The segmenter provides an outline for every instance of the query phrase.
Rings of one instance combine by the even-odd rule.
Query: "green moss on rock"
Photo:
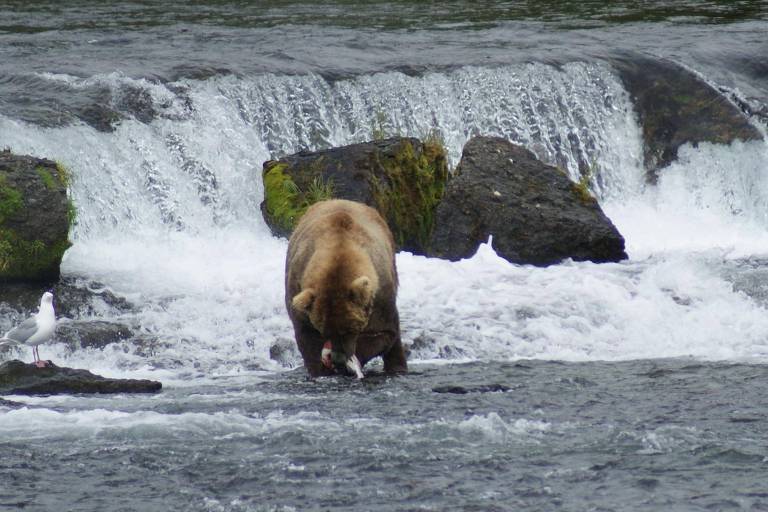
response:
[[[68,236],[75,219],[75,208],[71,199],[66,197],[66,188],[69,182],[69,173],[63,166],[47,160],[3,153],[0,177],[0,281],[50,281],[58,278],[60,263],[64,253],[70,246]],[[35,209],[32,205],[46,204],[45,208]]]
[[[57,184],[56,180],[50,172],[45,168],[41,166],[36,167],[36,171],[42,180],[44,184],[48,190],[57,190]]]
[[[580,200],[582,204],[587,205],[594,203],[596,203],[596,199],[591,193],[589,189],[589,185],[593,174],[592,167],[588,167],[582,171],[579,181],[573,185],[573,190],[576,197]]]
[[[64,253],[71,245],[67,239],[48,244],[41,240],[26,240],[20,237],[12,230],[5,228],[0,228],[0,273],[4,279],[46,279],[58,277],[58,266]]]
[[[302,190],[286,172],[289,164],[282,162],[273,162],[264,167],[263,176],[266,213],[270,216],[281,232],[290,233],[307,208],[316,202],[333,197],[333,186],[330,181],[326,182],[319,176],[314,176],[306,190]]]
[[[71,181],[71,174],[67,167],[62,164],[62,163],[57,161],[56,166],[58,178],[62,186],[68,189],[70,185]]]
[[[8,217],[18,210],[23,206],[23,199],[21,193],[13,188],[7,185],[4,177],[0,175],[0,224],[2,224],[5,220]]]
[[[435,211],[443,196],[448,176],[446,153],[442,145],[437,142],[424,143],[422,151],[418,154],[410,140],[404,140],[401,144],[399,150],[392,154],[377,154],[378,162],[385,171],[385,180],[375,180],[371,183],[377,208],[388,221],[398,246],[409,249],[426,247],[433,229]]]

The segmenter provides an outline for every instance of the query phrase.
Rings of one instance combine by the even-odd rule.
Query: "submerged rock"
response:
[[[0,281],[35,281],[52,282],[59,278],[61,257],[69,246],[68,233],[74,218],[74,209],[67,196],[68,172],[54,161],[27,156],[18,156],[3,150],[0,154]]]
[[[130,339],[134,334],[130,327],[123,324],[101,320],[77,320],[68,322],[59,322],[56,329],[55,340],[64,342],[73,350],[80,348],[93,348],[102,349],[110,344]]]
[[[430,242],[429,255],[455,260],[472,256],[480,245],[493,235],[493,247],[500,256],[513,263],[546,266],[568,258],[578,261],[613,262],[628,258],[624,250],[624,239],[585,188],[574,183],[560,170],[542,163],[529,150],[498,137],[475,137],[466,144],[456,174],[449,182],[444,199],[437,208],[435,226]]]
[[[442,196],[448,176],[446,154],[441,144],[436,142],[423,142],[413,138],[391,138],[313,152],[302,152],[277,160],[264,163],[262,175],[264,184],[265,199],[261,206],[265,220],[274,234],[287,237],[308,207],[319,200],[334,198],[358,201],[377,209],[387,221],[399,249],[424,254],[434,218],[434,212]]]
[[[450,385],[438,386],[431,389],[434,393],[448,394],[461,394],[478,393],[501,392],[507,392],[511,390],[510,387],[500,384],[485,384],[481,385],[472,386]]]
[[[736,140],[762,140],[762,135],[749,121],[740,108],[698,76],[676,64],[666,60],[658,60],[641,56],[632,56],[615,60],[614,64],[626,88],[631,96],[642,127],[644,146],[644,164],[650,180],[655,180],[659,170],[677,159],[679,147],[689,142],[694,146],[700,142],[728,144]]]
[[[86,370],[59,367],[50,362],[47,367],[39,368],[33,364],[28,364],[18,360],[12,360],[0,365],[0,394],[18,394],[22,395],[81,394],[100,393],[104,394],[123,393],[153,393],[158,391],[163,387],[160,382],[148,380],[122,379],[112,379],[96,375]]]
[[[269,351],[270,359],[278,363],[284,367],[293,368],[302,362],[301,356],[298,350],[297,344],[294,340],[286,338],[279,338],[270,346]]]

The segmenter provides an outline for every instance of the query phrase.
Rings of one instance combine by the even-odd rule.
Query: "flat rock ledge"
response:
[[[154,393],[161,390],[162,385],[159,381],[128,379],[118,379],[106,378],[92,373],[87,370],[59,367],[51,363],[45,368],[38,368],[33,364],[15,360],[11,360],[0,365],[0,394],[36,395],[79,394]]]

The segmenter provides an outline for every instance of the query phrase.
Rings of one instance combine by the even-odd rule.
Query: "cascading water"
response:
[[[530,147],[544,160],[567,170],[573,179],[590,172],[592,189],[627,239],[630,253],[635,259],[676,250],[684,253],[625,265],[572,264],[546,269],[519,267],[496,260],[486,247],[473,259],[456,264],[400,254],[402,289],[400,297],[404,334],[418,358],[488,358],[547,357],[565,359],[615,359],[693,355],[705,358],[766,356],[764,312],[707,267],[707,258],[768,252],[765,173],[765,143],[687,147],[654,187],[645,185],[639,127],[628,95],[608,65],[575,63],[557,67],[537,63],[489,69],[472,67],[414,77],[392,72],[330,82],[318,76],[228,76],[162,85],[115,74],[87,79],[58,75],[42,76],[76,89],[107,85],[118,99],[125,88],[144,91],[157,115],[148,123],[128,118],[107,134],[83,124],[44,129],[3,118],[0,128],[15,151],[44,155],[60,160],[73,170],[72,196],[79,209],[73,244],[64,262],[65,272],[97,281],[138,303],[138,312],[118,318],[159,341],[162,348],[152,364],[229,369],[255,364],[276,367],[268,358],[269,346],[292,335],[283,307],[281,281],[285,243],[270,236],[258,209],[263,195],[260,172],[263,161],[297,151],[369,140],[375,132],[418,137],[438,132],[446,142],[452,164],[457,164],[463,144],[473,134],[496,134]],[[738,344],[722,348],[719,341],[732,327],[729,316],[738,309],[743,320]],[[118,351],[101,356],[107,366],[147,363]],[[710,256],[691,258],[688,251],[710,251]],[[685,306],[675,299],[679,295],[691,296]]]

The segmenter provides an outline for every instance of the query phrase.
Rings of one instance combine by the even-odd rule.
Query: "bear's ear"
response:
[[[355,279],[350,286],[350,294],[353,301],[363,306],[369,305],[372,301],[373,296],[373,292],[370,280],[367,276],[362,276]]]
[[[308,288],[295,295],[292,300],[292,307],[296,310],[305,314],[309,315],[311,308],[315,298],[315,293],[312,288]]]

